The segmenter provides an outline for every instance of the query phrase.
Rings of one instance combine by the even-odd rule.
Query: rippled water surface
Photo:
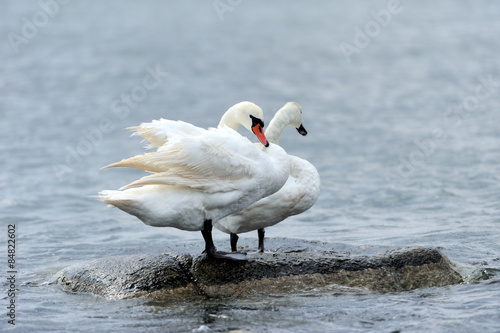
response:
[[[3,243],[7,243],[7,224],[16,224],[17,315],[15,328],[21,332],[61,332],[68,331],[173,332],[246,330],[257,332],[500,332],[500,19],[500,4],[487,1],[352,1],[348,2],[316,1],[309,5],[282,1],[209,1],[204,4],[184,1],[69,1],[62,5],[50,0],[38,2],[3,1],[0,16],[0,171],[0,215]],[[137,170],[99,170],[102,166],[143,151],[140,141],[121,129],[159,118],[180,119],[204,127],[215,126],[226,108],[239,101],[250,100],[264,108],[267,124],[276,110],[289,100],[301,103],[308,136],[304,138],[287,128],[280,143],[291,154],[306,158],[317,167],[322,179],[321,195],[313,209],[267,230],[267,237],[305,238],[380,251],[409,246],[437,246],[460,266],[467,283],[455,286],[386,294],[336,286],[287,294],[253,295],[219,299],[196,298],[160,303],[142,299],[114,301],[86,294],[69,294],[49,282],[60,269],[77,262],[114,255],[188,249],[201,246],[201,234],[145,226],[140,221],[89,198],[102,189],[115,189],[143,175]],[[1,308],[7,309],[9,284],[2,282]],[[214,233],[219,247],[229,247],[226,234]],[[243,234],[240,243],[255,246],[255,234]],[[8,274],[6,244],[1,272]],[[13,328],[2,315],[0,330]]]

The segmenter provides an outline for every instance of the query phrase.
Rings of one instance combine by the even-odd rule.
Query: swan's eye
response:
[[[260,119],[251,115],[249,116],[252,120],[252,126],[251,126],[252,128],[256,126],[256,125],[260,125],[261,128],[265,127],[264,126],[264,122]],[[262,132],[262,129],[261,130]]]

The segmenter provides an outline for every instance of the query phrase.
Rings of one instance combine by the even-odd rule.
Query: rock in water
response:
[[[200,289],[210,296],[238,294],[251,291],[274,292],[278,293],[304,289],[321,287],[334,284],[356,287],[360,287],[379,292],[401,291],[427,287],[443,286],[462,282],[461,276],[453,269],[452,264],[444,255],[437,250],[428,248],[408,248],[402,250],[392,251],[376,256],[351,256],[321,253],[293,253],[261,254],[257,256],[252,256],[250,261],[246,263],[223,261],[199,257],[194,260],[193,271]]]
[[[288,248],[286,253],[282,247],[275,253],[259,253],[249,254],[247,263],[207,258],[204,254],[194,258],[189,254],[163,253],[113,257],[95,260],[71,266],[58,273],[56,280],[65,290],[76,292],[89,292],[113,298],[147,296],[158,299],[169,299],[177,296],[196,295],[219,296],[257,292],[268,292],[277,293],[303,290],[334,285],[341,285],[364,288],[379,292],[402,291],[461,283],[462,278],[451,261],[437,249],[416,247],[389,251],[373,255],[360,255],[342,254],[325,250],[325,244],[295,240],[294,246]]]
[[[184,290],[190,290],[194,287],[189,274],[192,263],[192,257],[188,254],[163,253],[113,257],[98,259],[71,266],[58,273],[57,281],[66,291],[75,292],[88,292],[113,298],[124,298],[144,295],[158,290],[171,291],[177,294]]]

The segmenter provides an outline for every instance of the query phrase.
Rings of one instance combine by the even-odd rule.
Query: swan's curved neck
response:
[[[288,126],[292,121],[290,115],[285,112],[278,111],[270,122],[268,127],[265,132],[265,134],[269,142],[279,145],[279,140],[286,126]]]
[[[237,129],[240,124],[236,116],[236,112],[237,110],[233,108],[231,108],[225,113],[224,114],[221,119],[218,126],[220,127],[224,125],[229,127],[234,130],[238,130]]]

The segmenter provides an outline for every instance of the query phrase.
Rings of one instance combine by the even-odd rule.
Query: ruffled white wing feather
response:
[[[158,148],[166,144],[170,139],[183,134],[197,136],[202,135],[204,129],[182,121],[174,121],[161,118],[161,119],[153,121],[149,123],[143,123],[139,126],[129,127],[128,129],[133,131],[132,136],[141,136],[144,140],[142,141],[150,141],[146,148]]]
[[[205,130],[183,122],[163,121],[163,125],[168,125],[171,129],[164,127],[165,133],[169,133],[168,138],[162,146],[155,152],[140,155],[112,164],[106,167],[129,167],[154,172],[122,188],[126,188],[151,184],[181,186],[210,191],[218,191],[231,190],[237,188],[236,183],[250,179],[258,172],[264,172],[260,169],[259,164],[273,163],[268,155],[264,153],[255,145],[235,131],[227,127]],[[155,138],[151,140],[158,142]]]

